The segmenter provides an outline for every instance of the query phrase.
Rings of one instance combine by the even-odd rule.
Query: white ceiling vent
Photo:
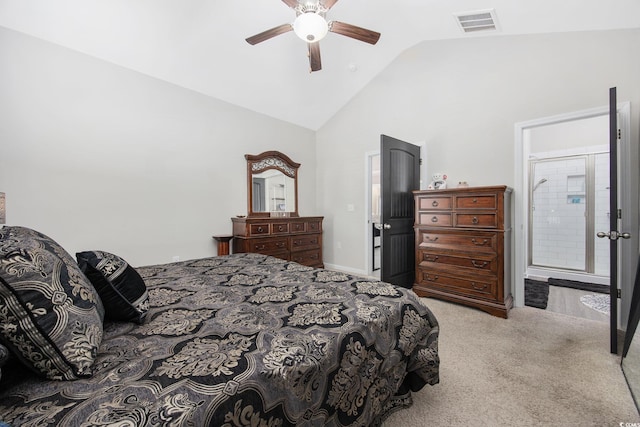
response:
[[[484,10],[454,14],[456,21],[463,32],[467,33],[483,31],[494,31],[498,29],[497,21],[494,9],[487,9],[489,10]]]

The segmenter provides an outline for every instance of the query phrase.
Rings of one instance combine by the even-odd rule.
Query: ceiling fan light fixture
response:
[[[316,13],[317,12],[309,12],[303,13],[297,16],[293,24],[294,31],[297,36],[306,42],[316,42],[325,37],[328,32],[329,28],[328,24],[324,17]]]

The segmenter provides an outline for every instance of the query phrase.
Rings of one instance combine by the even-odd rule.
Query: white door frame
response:
[[[532,128],[605,115],[608,115],[608,106],[601,107],[516,123],[515,128],[514,167],[515,189],[514,196],[515,226],[514,230],[515,240],[514,281],[513,289],[515,306],[524,307],[524,282],[527,265],[528,253],[528,236],[527,229],[529,210],[528,190],[529,186],[528,161],[531,150],[530,143],[525,136],[525,131]],[[633,188],[637,188],[637,180],[631,174],[632,168],[638,166],[638,160],[631,157],[630,142],[630,102],[618,103],[619,125],[622,132],[619,149],[619,173],[622,178],[619,183],[620,187],[619,207],[623,210],[622,226],[623,230],[632,234],[632,238],[628,245],[621,245],[621,263],[626,267],[621,272],[620,289],[625,284],[632,283],[635,270],[637,251],[630,250],[638,247],[638,202],[637,191],[633,193]]]

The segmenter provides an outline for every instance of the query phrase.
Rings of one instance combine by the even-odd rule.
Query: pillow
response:
[[[50,379],[61,380],[70,380],[91,376],[91,368],[102,340],[104,309],[97,293],[69,254],[59,245],[47,236],[25,227],[5,226],[0,231],[0,339],[21,362],[37,373]]]
[[[77,263],[96,289],[102,301],[105,311],[105,317],[112,320],[132,321],[142,324],[149,307],[149,297],[145,283],[137,271],[124,260],[118,256],[104,251],[88,251],[76,253]]]

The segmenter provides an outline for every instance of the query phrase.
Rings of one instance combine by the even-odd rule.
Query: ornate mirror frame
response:
[[[272,214],[270,210],[254,212],[253,197],[254,188],[253,181],[253,176],[269,170],[275,170],[280,172],[286,177],[292,178],[294,183],[294,211],[280,211],[276,212],[282,216],[298,217],[298,184],[297,175],[300,164],[293,161],[283,153],[276,151],[267,151],[257,155],[246,154],[245,157],[247,161],[247,173],[248,217],[259,217],[280,216]]]

